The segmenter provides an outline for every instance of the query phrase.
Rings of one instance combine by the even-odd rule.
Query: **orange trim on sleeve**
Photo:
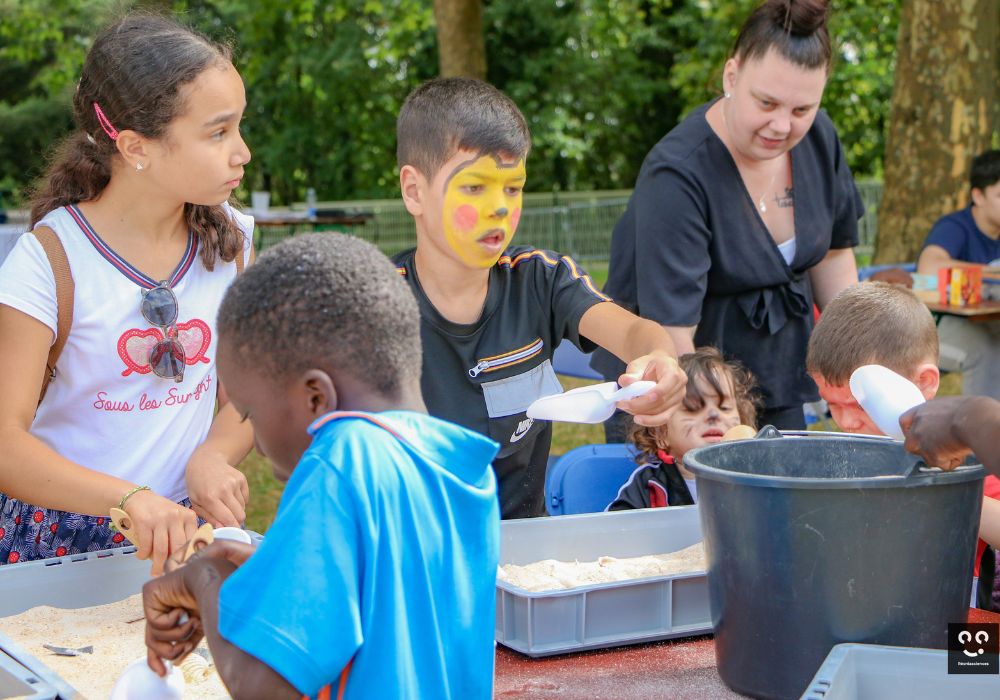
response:
[[[338,686],[337,700],[343,700],[344,695],[348,678],[353,662],[353,657],[347,664],[341,673]]]
[[[338,681],[337,700],[343,700],[344,695],[348,678],[353,661],[353,657],[343,669],[341,673]],[[325,685],[316,696],[316,700],[332,700],[332,685]],[[307,696],[303,695],[300,700],[312,700]]]

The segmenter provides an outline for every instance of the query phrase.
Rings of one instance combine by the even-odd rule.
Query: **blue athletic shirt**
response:
[[[499,552],[499,513],[495,478],[490,465],[499,445],[477,433],[426,415],[401,410],[382,413],[336,412],[319,419],[309,428],[314,439],[288,480],[274,522],[256,553],[225,582],[219,594],[220,632],[224,638],[269,666],[310,698],[330,683],[335,687],[342,670],[353,659],[347,680],[345,698],[490,698],[493,683],[496,572]]]
[[[984,264],[995,263],[1000,257],[1000,240],[992,239],[980,230],[976,224],[970,206],[966,208],[941,217],[933,226],[924,244],[925,249],[927,245],[937,245],[944,249],[952,259],[966,262]]]

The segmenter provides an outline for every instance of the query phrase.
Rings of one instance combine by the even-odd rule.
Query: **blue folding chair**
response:
[[[589,366],[591,354],[583,352],[570,341],[563,341],[557,346],[553,356],[553,368],[557,373],[573,377],[602,381],[603,377]]]
[[[565,454],[547,469],[545,483],[546,508],[550,515],[561,515],[579,513],[601,512],[614,500],[620,488],[638,466],[635,460],[635,452],[632,446],[624,444],[599,444],[578,447]]]

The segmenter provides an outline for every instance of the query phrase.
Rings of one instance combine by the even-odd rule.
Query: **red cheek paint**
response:
[[[519,208],[513,210],[511,214],[511,230],[514,231],[517,229],[522,210]]]
[[[466,232],[475,228],[479,218],[478,211],[472,206],[467,204],[458,207],[455,211],[453,217],[454,226],[458,229]]]

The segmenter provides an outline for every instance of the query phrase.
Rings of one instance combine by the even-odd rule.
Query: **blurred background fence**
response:
[[[624,211],[630,194],[630,190],[615,190],[568,193],[526,193],[516,242],[567,254],[584,263],[592,274],[608,261],[611,236],[616,222]],[[317,208],[350,212],[366,212],[372,216],[362,224],[349,226],[339,225],[316,225],[303,221],[285,226],[268,225],[257,228],[255,235],[258,250],[268,247],[289,236],[308,231],[338,230],[350,233],[372,242],[389,256],[415,246],[414,224],[400,200],[378,200],[330,202],[317,203]],[[854,250],[860,266],[870,262],[877,233],[877,213],[883,185],[875,180],[857,183],[867,210],[860,223],[860,245]],[[16,238],[26,227],[26,212],[13,212],[10,223],[0,226],[0,261]],[[294,208],[301,212],[305,204]]]
[[[615,224],[625,209],[631,190],[614,190],[570,193],[526,193],[516,241],[570,255],[582,263],[606,262],[609,256],[611,235]],[[257,247],[265,248],[288,236],[308,230],[341,230],[371,241],[389,256],[415,246],[414,224],[400,200],[383,200],[322,202],[317,205],[320,209],[367,212],[373,216],[364,223],[353,226],[313,226],[305,223],[288,226],[268,226],[257,231]],[[860,223],[860,244],[855,251],[861,265],[867,264],[872,254],[877,233],[877,212],[883,185],[875,180],[857,183],[867,210]]]

